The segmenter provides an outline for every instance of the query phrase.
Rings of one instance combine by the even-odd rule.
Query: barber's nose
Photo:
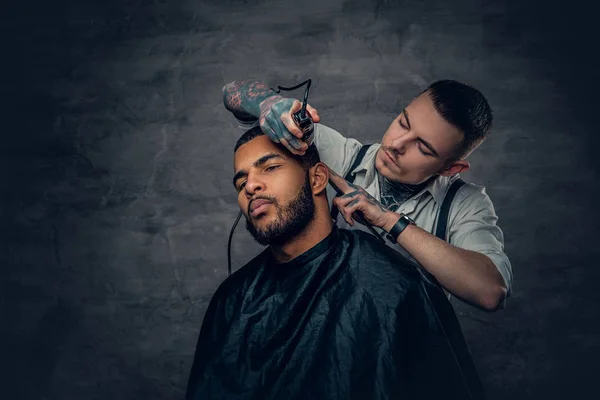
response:
[[[409,134],[406,133],[396,138],[390,143],[390,147],[396,152],[401,155],[405,153],[409,142],[410,140]]]

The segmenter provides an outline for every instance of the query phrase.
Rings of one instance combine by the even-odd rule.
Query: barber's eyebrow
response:
[[[439,154],[431,144],[425,140],[421,138],[418,138],[419,141],[432,152],[435,157],[439,157]]]
[[[255,167],[259,167],[264,164],[268,161],[275,158],[285,159],[280,154],[274,153],[270,153],[261,157],[253,163],[254,168]],[[245,170],[240,170],[234,175],[233,180],[233,184],[235,188],[235,186],[236,182],[240,179],[247,176],[248,172]]]
[[[432,145],[424,139],[419,137],[418,140],[426,147],[432,152],[435,157],[439,157],[438,153]],[[406,122],[408,129],[411,129],[408,113],[406,109],[404,109],[402,113],[403,113],[406,120]]]
[[[408,113],[406,109],[405,110],[404,108],[402,113],[403,113],[406,120],[407,126],[410,130],[411,129],[411,125],[409,120]]]

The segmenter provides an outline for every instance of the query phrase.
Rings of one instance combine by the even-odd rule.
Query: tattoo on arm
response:
[[[246,80],[244,81],[234,81],[227,84],[223,87],[223,100],[225,108],[241,119],[258,119],[260,116],[260,103],[264,100],[272,96],[278,95],[260,81],[254,80]]]
[[[358,199],[354,199],[354,200],[350,202],[347,206],[348,207],[352,206],[356,204],[361,200]]]
[[[383,212],[385,212],[389,210],[386,208],[378,201],[372,196],[365,191],[366,192],[364,192],[367,198],[367,200],[370,204],[375,205]]]

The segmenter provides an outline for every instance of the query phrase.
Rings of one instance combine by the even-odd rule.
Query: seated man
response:
[[[329,176],[329,168],[320,161],[314,145],[302,156],[294,155],[282,146],[273,142],[257,127],[248,131],[239,139],[234,151],[234,183],[247,228],[258,242],[269,247],[221,283],[214,295],[205,315],[187,388],[187,399],[287,399],[483,399],[483,390],[453,309],[441,289],[423,280],[412,263],[368,233],[336,228],[330,216],[326,192]]]

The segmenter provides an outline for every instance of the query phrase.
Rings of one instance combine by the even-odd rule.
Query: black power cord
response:
[[[231,244],[234,231],[242,215],[242,211],[240,210],[236,219],[233,225],[229,236],[228,245],[228,275],[230,276],[232,272],[231,265]]]
[[[307,80],[295,86],[288,88],[280,86],[278,86],[278,90],[271,88],[275,93],[280,93],[281,91],[282,90],[287,91],[291,91],[299,88],[306,84],[307,86],[304,94],[303,103],[301,111],[301,116],[304,118],[306,115],[306,109],[309,91],[311,86],[311,79],[307,79]]]

